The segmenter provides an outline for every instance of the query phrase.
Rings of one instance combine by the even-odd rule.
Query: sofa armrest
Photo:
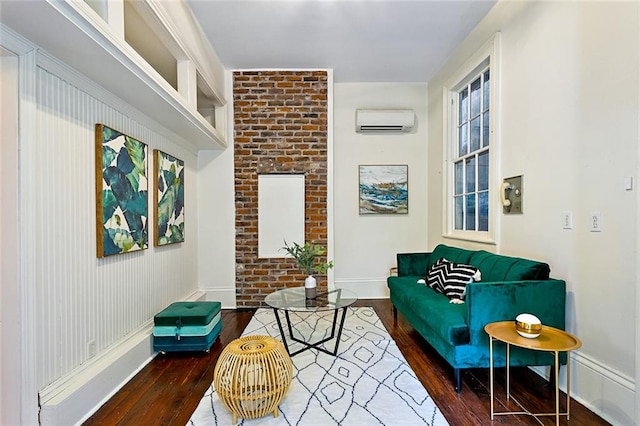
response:
[[[498,282],[476,282],[468,284],[466,288],[466,301],[468,312],[468,321],[471,344],[479,344],[488,345],[488,338],[484,328],[486,324],[497,321],[514,320],[519,313],[530,313],[536,315],[543,324],[565,330],[566,283],[561,280],[549,279],[549,280],[514,281]]]
[[[397,272],[398,276],[420,276],[424,277],[426,273],[426,269],[431,255],[431,253],[421,252],[416,253],[399,253],[396,255],[397,259]]]

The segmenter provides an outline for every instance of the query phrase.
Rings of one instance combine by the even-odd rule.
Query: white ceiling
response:
[[[335,82],[426,82],[430,80],[455,48],[490,10],[497,0],[415,0],[411,1],[373,0],[187,0],[202,28],[225,67],[231,69],[333,69]]]

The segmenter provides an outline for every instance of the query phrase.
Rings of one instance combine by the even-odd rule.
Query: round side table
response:
[[[578,338],[562,330],[552,327],[543,325],[540,335],[536,338],[525,338],[517,333],[514,321],[503,321],[487,324],[484,329],[489,336],[490,362],[490,391],[491,401],[490,406],[491,420],[497,415],[506,415],[523,414],[530,415],[536,418],[540,416],[555,415],[557,426],[559,422],[560,414],[570,419],[570,359],[567,360],[567,367],[566,384],[567,392],[566,413],[560,413],[559,388],[559,352],[568,352],[580,348],[582,344]],[[546,413],[534,414],[525,409],[517,400],[510,395],[509,357],[511,345],[529,349],[554,353],[555,391],[555,413]],[[524,412],[494,412],[494,394],[493,383],[494,379],[493,344],[496,340],[506,343],[506,400],[512,399]]]
[[[227,345],[223,350],[216,364],[214,371],[214,385],[220,399],[232,414],[232,421],[235,426],[238,417],[249,419],[260,418],[272,412],[274,417],[278,417],[278,406],[288,391],[292,380],[293,370],[291,360],[282,343],[270,336],[255,335],[238,338]]]

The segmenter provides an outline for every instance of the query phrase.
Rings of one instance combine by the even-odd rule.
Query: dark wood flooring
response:
[[[223,348],[231,341],[240,336],[253,314],[254,310],[222,310],[223,331],[209,353],[195,353],[159,355],[143,369],[83,424],[87,425],[185,425],[212,381],[215,363]],[[397,323],[394,323],[390,300],[366,299],[357,301],[356,306],[372,306],[395,341],[411,366],[450,424],[454,426],[473,425],[537,425],[536,420],[529,416],[498,416],[490,421],[489,369],[462,370],[462,391],[459,395],[453,389],[453,370],[413,329],[399,313]],[[511,372],[511,393],[532,412],[554,412],[554,388],[527,368],[513,368]],[[560,425],[608,425],[605,421],[574,400],[571,404],[571,419],[561,416]],[[514,403],[504,404],[504,369],[497,369],[495,384],[496,399],[495,410],[518,410]],[[543,425],[554,425],[555,416],[542,418]],[[562,408],[567,395],[561,394]]]

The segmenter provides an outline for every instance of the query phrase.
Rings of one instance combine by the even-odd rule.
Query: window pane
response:
[[[458,156],[463,156],[467,154],[468,152],[468,134],[467,128],[468,130],[468,124],[464,123],[459,129],[459,135]]]
[[[465,195],[466,201],[466,207],[465,226],[465,230],[475,230],[476,198],[476,194],[471,194],[466,196]]]
[[[458,124],[464,123],[468,118],[468,90],[466,88],[459,93],[459,119]]]
[[[489,111],[488,111],[483,114],[483,142],[482,146],[485,147],[489,145],[490,139],[489,132],[490,120]]]
[[[481,118],[482,117],[478,116],[471,121],[470,134],[471,132],[471,141],[470,152],[474,152],[480,148],[481,136]]]
[[[454,228],[457,230],[463,230],[463,197],[459,196],[454,198],[454,207],[455,211],[454,214],[455,215],[454,220]]]
[[[463,162],[459,160],[454,166],[454,174],[455,172],[454,181],[454,195],[458,195],[463,193],[464,183],[463,168]]]
[[[485,110],[489,108],[490,104],[490,70],[487,70],[484,74],[484,80],[483,101],[483,110]]]
[[[478,155],[478,191],[488,190],[489,186],[489,152],[487,151]]]
[[[488,231],[489,206],[488,197],[488,191],[478,193],[478,231]]]
[[[468,193],[476,191],[476,175],[475,173],[476,161],[475,157],[471,157],[466,160],[466,192]]]
[[[471,85],[471,96],[470,117],[474,117],[480,113],[481,105],[481,78],[477,78]]]

